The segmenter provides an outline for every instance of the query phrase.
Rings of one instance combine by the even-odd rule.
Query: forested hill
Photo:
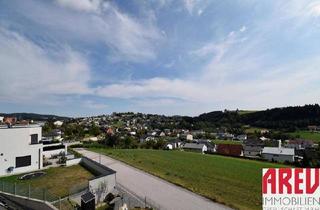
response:
[[[66,120],[70,118],[66,117],[65,117],[53,115],[42,114],[28,113],[0,113],[0,116],[9,117],[15,117],[19,120],[40,120],[38,121],[47,120]]]
[[[217,127],[222,126],[231,127],[237,127],[243,125],[248,125],[267,128],[284,128],[288,129],[293,128],[304,128],[310,125],[320,125],[320,106],[318,104],[310,105],[269,109],[262,111],[244,113],[240,111],[216,111],[202,114],[197,117],[191,118],[185,118],[185,120],[193,123],[199,126],[208,124],[213,125]]]

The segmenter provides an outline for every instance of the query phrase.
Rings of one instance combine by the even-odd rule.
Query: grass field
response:
[[[320,133],[316,133],[308,131],[298,131],[294,132],[288,134],[295,138],[298,136],[299,136],[299,138],[305,139],[312,140],[316,142],[320,142]]]
[[[255,110],[240,110],[238,111],[239,115],[243,115],[253,113],[258,111]]]
[[[22,184],[30,184],[31,187],[36,188],[45,188],[50,193],[56,196],[60,197],[64,197],[68,195],[71,188],[77,186],[86,184],[90,178],[95,176],[80,165],[74,165],[76,166],[64,167],[50,168],[42,171],[46,172],[46,175],[34,179],[26,180],[19,180],[19,177],[23,174],[0,178],[0,181],[4,181],[13,183]]]
[[[204,155],[196,153],[176,151],[148,150],[119,150],[97,149],[92,148],[91,151],[100,152],[125,162],[136,167],[174,183],[218,202],[223,203],[237,209],[261,209],[261,169],[272,167],[283,167],[283,165],[269,163],[235,158],[213,155]]]
[[[245,133],[250,134],[256,133],[260,133],[262,129],[263,130],[265,129],[263,128],[254,127],[250,127],[245,129]],[[271,130],[269,129],[268,129],[266,130]]]

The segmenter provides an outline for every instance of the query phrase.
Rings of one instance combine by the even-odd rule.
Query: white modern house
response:
[[[63,125],[63,121],[58,121],[60,120],[56,121],[53,123],[53,124],[58,127],[62,126]]]
[[[35,170],[41,169],[43,165],[42,150],[43,144],[39,143],[42,137],[42,128],[38,125],[29,125],[25,126],[11,126],[13,127],[4,126],[0,127],[0,176],[9,175],[18,173],[22,173]]]
[[[291,163],[294,162],[295,150],[292,148],[285,148],[281,146],[281,141],[279,141],[279,146],[277,147],[264,147],[262,151],[262,158],[269,161],[282,162],[282,163],[287,161]]]
[[[0,123],[3,122],[4,118],[3,116],[0,116]]]

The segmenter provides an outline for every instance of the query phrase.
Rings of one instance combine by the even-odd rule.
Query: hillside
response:
[[[17,117],[17,119],[22,120],[37,120],[41,121],[48,120],[65,120],[69,119],[71,118],[67,117],[52,115],[43,114],[29,113],[0,113],[0,116],[9,117]]]
[[[238,127],[242,125],[248,125],[267,128],[287,129],[296,128],[305,128],[309,125],[320,125],[320,106],[317,104],[311,105],[289,107],[268,109],[263,111],[254,111],[250,112],[238,111],[216,111],[202,114],[197,117],[189,118],[188,117],[184,118],[187,122],[195,124],[197,126],[205,125],[209,125],[217,127],[221,126],[230,127]]]

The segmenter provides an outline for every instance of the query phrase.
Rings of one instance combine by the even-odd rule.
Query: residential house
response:
[[[2,116],[0,116],[0,122],[1,124],[4,120],[4,117]]]
[[[193,143],[198,143],[205,144],[207,147],[207,151],[211,153],[212,153],[216,152],[215,147],[215,146],[212,142],[211,140],[207,139],[195,139],[194,138]]]
[[[262,149],[263,151],[264,143],[262,141],[258,140],[246,140],[243,147],[243,153],[245,157],[261,157]]]
[[[217,133],[217,137],[220,139],[226,139],[224,140],[230,139],[234,139],[234,134],[226,133]]]
[[[245,134],[240,135],[236,136],[236,139],[240,141],[244,141],[247,140],[247,135]]]
[[[289,148],[293,148],[295,151],[295,157],[301,159],[302,159],[306,152],[306,149],[315,148],[316,146],[313,141],[309,140],[301,139],[296,139],[294,140],[286,140],[285,143],[284,147]]]
[[[295,150],[292,148],[285,148],[281,146],[281,140],[279,140],[279,144],[278,147],[264,147],[262,153],[262,158],[269,161],[282,162],[289,162],[291,163],[295,161]]]
[[[136,135],[136,131],[131,131],[130,134],[131,136],[135,136]]]
[[[260,130],[260,134],[264,135],[262,134],[268,134],[270,131],[267,129],[262,129]]]
[[[313,125],[309,125],[311,126],[308,126],[309,131],[314,132],[319,132],[320,130],[320,126]]]
[[[230,156],[243,156],[243,147],[242,145],[234,144],[218,144],[216,147],[216,151],[218,154]]]
[[[165,132],[160,132],[159,136],[162,137],[166,136]]]
[[[0,176],[27,172],[35,170],[42,169],[43,162],[42,157],[42,149],[43,145],[39,142],[42,138],[42,129],[39,125],[35,125],[19,126],[14,125],[10,126],[6,126],[0,127],[0,138],[1,142],[0,151]]]
[[[181,148],[182,144],[182,142],[178,140],[174,140],[176,141],[171,141],[166,144],[166,148],[170,150],[175,149]]]
[[[303,150],[307,148],[311,148],[314,147],[314,142],[311,140],[300,139],[297,139],[293,140],[286,140],[285,143],[284,147],[289,148],[294,148],[296,150]]]
[[[114,132],[112,128],[111,127],[107,129],[106,132],[107,135],[112,136],[114,135]]]
[[[53,123],[53,124],[58,127],[61,127],[63,125],[63,121],[58,121],[60,120],[56,121]]]
[[[17,118],[15,117],[4,117],[3,122],[4,120],[4,123],[10,126],[15,124],[17,122]]]
[[[205,144],[193,143],[187,143],[182,146],[182,147],[184,151],[188,151],[197,152],[204,154],[207,150],[207,146]]]
[[[263,136],[259,138],[261,141],[269,141],[270,139]]]

